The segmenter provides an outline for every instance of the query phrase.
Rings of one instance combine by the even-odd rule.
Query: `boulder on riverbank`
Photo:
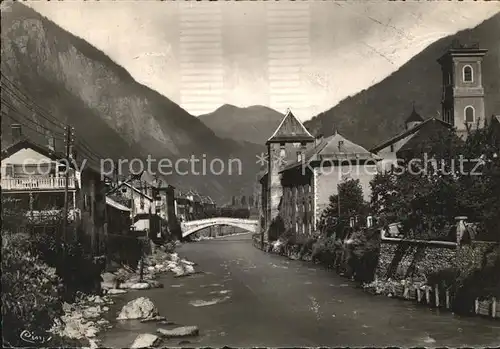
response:
[[[150,299],[145,297],[141,297],[127,303],[123,307],[118,315],[117,320],[143,319],[152,318],[159,315],[158,310]]]
[[[137,348],[135,349],[144,348],[148,348],[153,347],[159,343],[160,339],[161,338],[153,334],[146,333],[142,334],[139,334],[136,338],[131,346],[131,348]]]
[[[89,296],[84,296],[80,295],[78,299],[73,304],[63,303],[63,309],[64,313],[61,318],[56,320],[51,328],[50,332],[58,336],[74,339],[94,338],[101,330],[110,327],[109,321],[98,319],[110,309],[105,304],[113,304],[112,300],[106,296],[102,297],[93,295]]]

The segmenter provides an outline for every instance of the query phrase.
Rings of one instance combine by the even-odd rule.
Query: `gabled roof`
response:
[[[190,190],[187,194],[189,196],[190,194],[193,198],[194,203],[195,202],[199,202],[200,203],[202,202],[202,198],[201,198],[200,194],[199,194],[195,191],[194,190]]]
[[[201,199],[203,204],[214,204],[214,202],[210,196],[202,196]]]
[[[306,151],[304,158],[299,161],[295,161],[284,168],[281,172],[297,167],[304,163],[308,163],[315,160],[352,161],[380,160],[380,157],[372,153],[361,146],[352,142],[337,132],[334,134],[326,138],[322,139],[320,143],[314,147]]]
[[[286,114],[283,118],[281,122],[273,134],[266,143],[273,142],[288,142],[313,141],[314,138],[300,121],[294,116],[289,109]]]
[[[66,155],[61,152],[53,150],[44,145],[38,143],[26,138],[24,138],[10,145],[1,151],[1,157],[2,160],[10,156],[23,149],[27,148],[32,149],[41,154],[54,161],[63,161]],[[103,176],[101,172],[99,164],[97,164],[95,160],[83,157],[81,157],[77,153],[76,160],[71,161],[70,167],[76,170],[84,170],[89,169],[98,174]]]
[[[400,140],[410,135],[415,133],[430,123],[435,123],[448,128],[452,128],[452,125],[442,120],[433,117],[428,119],[424,121],[420,124],[393,137],[374,147],[369,151],[376,153],[390,145],[395,143]]]
[[[106,197],[106,204],[111,206],[117,209],[122,211],[129,212],[131,211],[131,209],[115,201],[108,197]]]
[[[53,160],[61,160],[65,158],[65,155],[59,152],[54,151],[45,146],[43,146],[28,139],[23,139],[9,146],[2,150],[1,155],[2,160],[10,156],[23,149],[28,148],[32,149],[45,156]]]
[[[116,191],[123,186],[125,186],[129,188],[140,195],[145,197],[146,198],[150,201],[153,201],[153,198],[136,188],[127,181],[123,181],[125,182],[122,182],[116,187],[106,193],[106,195],[109,195]]]

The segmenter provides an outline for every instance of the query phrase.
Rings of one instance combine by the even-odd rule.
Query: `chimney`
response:
[[[14,143],[15,143],[21,140],[22,136],[22,131],[21,124],[13,124],[11,125],[12,137]]]

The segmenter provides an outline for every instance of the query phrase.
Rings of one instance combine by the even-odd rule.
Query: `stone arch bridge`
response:
[[[201,230],[212,226],[223,225],[235,227],[243,229],[248,231],[254,233],[259,231],[259,224],[258,220],[247,219],[237,218],[228,218],[220,217],[216,218],[210,218],[183,222],[181,223],[182,235],[184,238],[196,232]]]

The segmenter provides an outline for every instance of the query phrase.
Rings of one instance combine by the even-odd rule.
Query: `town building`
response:
[[[54,233],[64,234],[65,239],[76,239],[85,236],[89,237],[93,252],[97,255],[104,251],[107,232],[105,189],[104,177],[101,175],[99,167],[92,159],[79,158],[76,149],[72,150],[68,169],[66,165],[65,155],[55,150],[53,137],[48,137],[47,144],[40,144],[25,138],[22,133],[21,125],[13,124],[12,129],[14,143],[2,150],[1,161],[1,180],[2,198],[4,202],[17,202],[16,211],[22,213],[25,217],[18,229],[49,229]],[[67,203],[68,211],[66,232],[62,232],[62,225],[65,197],[67,197]]]
[[[190,200],[192,203],[192,211],[193,219],[199,219],[204,218],[204,208],[201,195],[196,191],[192,189],[188,191],[187,195]]]
[[[132,212],[130,208],[106,196],[106,200],[107,208],[106,207],[107,221],[108,225],[107,226],[108,234],[115,235],[125,235],[129,233],[132,223],[130,212]]]
[[[208,215],[212,215],[215,214],[216,204],[210,196],[202,196],[201,198],[204,212]]]
[[[121,182],[107,193],[108,197],[130,208],[130,216],[132,220],[134,230],[148,232],[150,239],[160,239],[165,237],[168,232],[168,222],[175,219],[175,188],[166,182],[165,180],[146,171],[129,176],[125,181]]]
[[[423,147],[428,147],[434,142],[438,141],[448,134],[453,132],[453,126],[440,119],[432,117],[425,120],[418,114],[413,105],[413,109],[405,123],[406,125],[405,130],[393,137],[370,149],[370,152],[376,154],[382,158],[380,165],[381,169],[387,170],[398,164],[398,160],[408,160],[419,155],[424,150]]]
[[[456,128],[457,134],[462,137],[467,136],[467,127],[472,129],[484,126],[486,117],[484,98],[484,90],[482,82],[482,60],[488,50],[482,49],[477,44],[471,45],[463,45],[458,42],[454,42],[452,46],[438,61],[442,69],[442,115],[443,121],[452,125]]]
[[[350,179],[359,179],[363,192],[365,200],[369,200],[370,194],[370,188],[369,183],[378,170],[378,162],[380,158],[362,147],[350,141],[336,131],[328,138],[319,137],[315,139],[292,113],[288,111],[279,127],[267,142],[268,150],[268,170],[263,175],[260,180],[262,191],[262,211],[261,218],[267,231],[274,219],[279,215],[284,223],[286,229],[291,229],[304,236],[310,235],[315,231],[322,212],[329,205],[329,196],[337,194],[337,186],[343,181]]]
[[[193,216],[193,206],[192,197],[187,194],[189,192],[178,189],[175,192],[175,212],[177,217],[179,221],[187,221],[192,220]]]
[[[416,111],[414,106],[412,112],[406,120],[406,129],[397,135],[372,148],[371,152],[375,153],[383,158],[382,165],[385,170],[393,166],[399,161],[407,161],[422,154],[434,143],[454,132],[461,138],[465,139],[468,129],[472,130],[484,127],[485,123],[490,121],[485,119],[484,89],[482,83],[482,60],[488,50],[480,49],[478,45],[463,45],[455,41],[449,50],[438,60],[442,70],[442,108],[441,117],[422,118]]]

